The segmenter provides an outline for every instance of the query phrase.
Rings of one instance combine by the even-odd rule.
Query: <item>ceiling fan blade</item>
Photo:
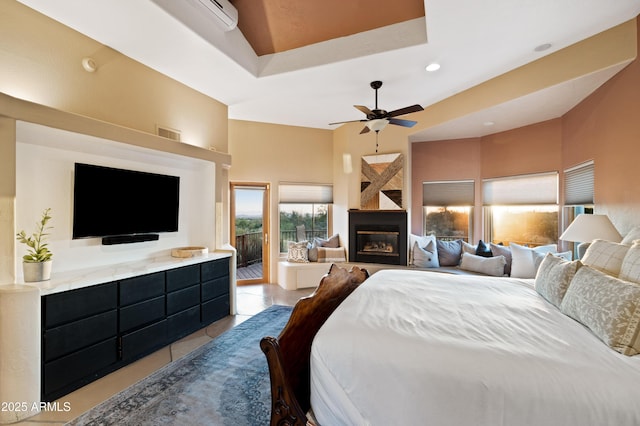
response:
[[[387,113],[386,117],[394,117],[402,115],[420,111],[422,111],[425,109],[421,106],[416,104],[417,105],[414,105],[399,109]]]
[[[354,105],[354,107],[362,112],[366,115],[369,116],[369,115],[373,115],[373,113],[368,107],[360,105]]]
[[[415,121],[400,119],[395,118],[391,118],[387,120],[390,122],[388,123],[405,127],[413,127],[413,126],[418,123]]]
[[[358,122],[365,122],[368,120],[360,119],[362,120],[357,120],[343,121],[339,122],[327,123],[330,125],[334,125],[347,123]]]
[[[368,126],[366,126],[361,130],[360,134],[368,133],[370,130]]]

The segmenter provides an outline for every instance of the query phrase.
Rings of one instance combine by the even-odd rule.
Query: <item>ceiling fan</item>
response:
[[[364,122],[366,123],[360,134],[367,133],[372,130],[377,133],[389,124],[399,125],[405,127],[412,127],[418,122],[409,120],[394,118],[396,117],[414,112],[423,111],[423,107],[417,104],[388,112],[378,108],[378,89],[384,84],[380,81],[374,81],[369,84],[375,91],[375,109],[371,110],[368,107],[360,105],[353,106],[366,115],[366,119],[328,123],[331,125],[353,122]]]

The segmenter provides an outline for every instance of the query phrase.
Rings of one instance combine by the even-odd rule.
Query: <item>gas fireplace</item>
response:
[[[400,210],[349,210],[349,260],[352,262],[379,263],[395,265],[407,265],[407,216],[406,211]]]

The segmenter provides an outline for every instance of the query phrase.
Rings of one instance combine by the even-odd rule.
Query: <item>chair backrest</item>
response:
[[[272,397],[272,408],[271,425],[277,424],[284,419],[290,422],[294,419],[300,419],[310,409],[310,361],[311,345],[317,332],[331,314],[369,275],[365,269],[352,267],[349,271],[333,264],[328,273],[322,279],[317,289],[313,294],[298,301],[293,310],[290,319],[277,339],[270,337],[262,338],[261,347],[267,358],[270,373]],[[294,421],[286,424],[299,424]]]

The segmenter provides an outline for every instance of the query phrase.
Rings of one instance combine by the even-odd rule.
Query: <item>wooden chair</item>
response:
[[[312,295],[300,299],[294,307],[290,319],[278,337],[264,337],[259,344],[267,359],[270,377],[272,401],[271,414],[271,426],[301,426],[314,423],[306,418],[310,407],[310,362],[311,344],[320,327],[343,300],[369,276],[367,270],[353,267],[348,271],[333,264],[328,273],[322,279],[318,287]]]

